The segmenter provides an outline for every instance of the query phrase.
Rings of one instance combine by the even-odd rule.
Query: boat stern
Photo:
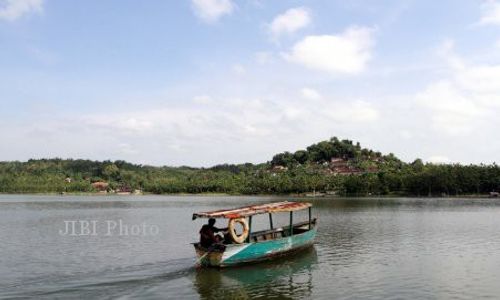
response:
[[[201,247],[198,243],[194,243],[196,244],[193,244],[196,252],[197,258],[197,265],[203,266],[206,267],[217,267],[221,266],[222,261],[224,252],[224,249],[208,249]]]

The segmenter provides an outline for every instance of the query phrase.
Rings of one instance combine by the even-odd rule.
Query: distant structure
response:
[[[279,165],[276,165],[272,167],[272,171],[275,172],[287,171],[288,169],[287,167]]]
[[[106,182],[99,181],[97,182],[92,183],[92,187],[98,191],[101,192],[107,192],[107,191],[109,184]]]
[[[117,188],[115,192],[118,194],[125,195],[129,195],[133,192],[135,191],[128,186],[121,186]]]
[[[350,165],[347,159],[335,157],[330,160],[329,167],[330,169],[334,175],[347,175],[360,174],[364,173],[364,171],[360,169]]]

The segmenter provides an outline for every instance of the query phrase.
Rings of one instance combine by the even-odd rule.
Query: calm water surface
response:
[[[500,298],[500,200],[484,199],[314,199],[314,213],[319,219],[317,240],[313,248],[292,258],[238,268],[219,270],[195,268],[194,252],[190,243],[197,239],[197,232],[205,220],[190,221],[192,212],[283,200],[275,197],[111,196],[107,197],[73,196],[20,196],[0,195],[0,298],[77,299],[87,298],[154,299],[245,299],[254,297],[284,299],[312,298],[317,299],[455,299]],[[65,220],[95,221],[95,235],[64,235],[66,229]],[[263,228],[267,225],[267,215],[253,221]],[[286,224],[287,216],[279,216],[277,221]],[[76,233],[88,233],[75,226]],[[216,225],[225,226],[220,220]]]

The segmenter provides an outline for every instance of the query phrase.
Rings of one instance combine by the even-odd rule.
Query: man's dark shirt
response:
[[[201,246],[206,247],[206,248],[211,246],[212,244],[216,243],[215,233],[221,231],[219,228],[206,224],[205,223],[200,230],[200,242]]]

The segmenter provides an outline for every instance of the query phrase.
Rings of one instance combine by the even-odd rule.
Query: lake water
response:
[[[300,299],[304,298],[323,299],[455,299],[500,298],[500,200],[486,199],[379,199],[314,199],[313,213],[320,220],[314,248],[285,259],[237,268],[220,270],[196,268],[192,242],[198,239],[197,233],[204,220],[191,221],[192,212],[284,200],[278,197],[134,196],[52,196],[0,195],[0,298],[29,297],[40,299],[89,299],[93,298],[148,299],[244,299],[251,298]],[[264,229],[267,224],[267,215],[253,220]],[[65,234],[67,224],[71,230],[75,226],[75,235]],[[277,222],[287,222],[287,216],[281,216]],[[79,225],[89,223],[87,231]]]

